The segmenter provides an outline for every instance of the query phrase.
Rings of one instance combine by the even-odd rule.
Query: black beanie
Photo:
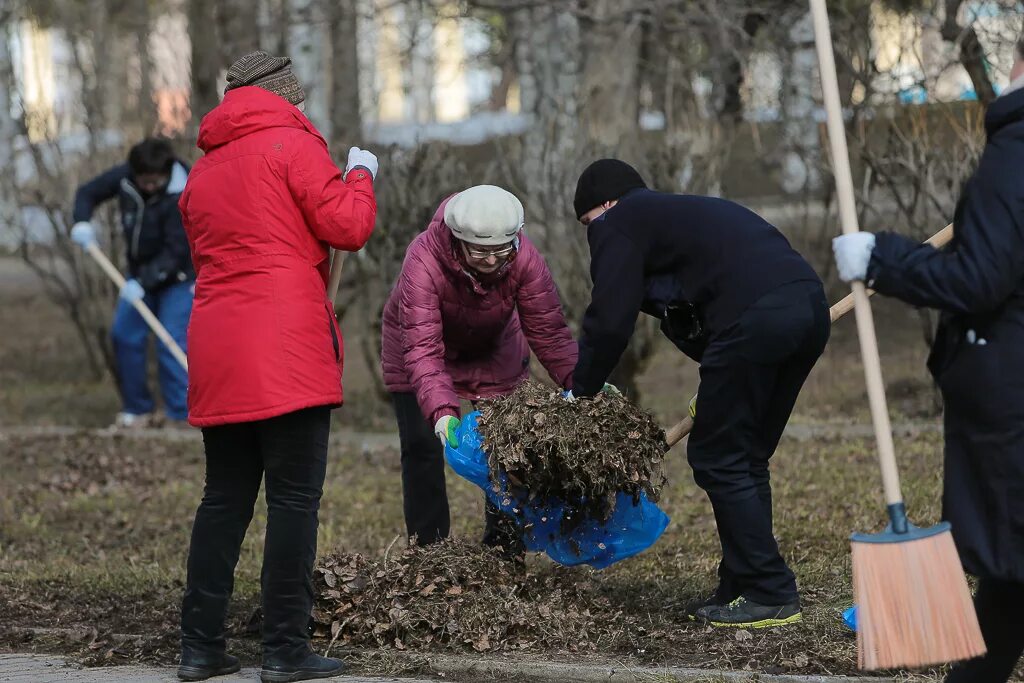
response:
[[[578,181],[574,201],[574,208],[578,219],[591,210],[607,201],[617,200],[630,190],[647,187],[639,173],[632,166],[620,160],[607,158],[592,162],[582,173]]]

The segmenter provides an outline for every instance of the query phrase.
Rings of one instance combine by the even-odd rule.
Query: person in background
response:
[[[120,292],[111,332],[122,404],[114,425],[127,428],[155,425],[155,404],[147,383],[147,354],[151,330],[131,302],[141,300],[149,307],[181,348],[186,349],[186,333],[192,306],[195,275],[178,205],[188,174],[188,167],[175,156],[169,143],[164,139],[148,138],[131,148],[127,163],[116,166],[79,187],[74,199],[72,239],[84,248],[97,240],[91,220],[97,206],[110,199],[118,198],[128,264],[126,283]],[[160,386],[168,425],[184,426],[187,415],[187,372],[164,345],[157,343],[157,354]]]
[[[409,245],[399,277],[383,310],[382,361],[383,376],[395,410],[401,445],[403,502],[407,533],[423,546],[448,537],[450,521],[443,457],[443,444],[457,445],[455,431],[459,424],[460,398],[475,401],[509,394],[529,376],[531,348],[554,382],[571,389],[571,374],[577,358],[577,346],[566,323],[552,276],[540,253],[523,233],[524,211],[521,201],[503,188],[481,184],[452,195],[442,202],[427,228]],[[506,557],[514,560],[523,554],[521,536],[511,520],[486,503],[484,545],[501,546]]]
[[[602,159],[585,168],[578,182],[574,203],[577,218],[586,226],[591,255],[592,299],[583,320],[572,394],[581,397],[594,396],[612,371],[631,338],[640,311],[660,318],[663,332],[680,350],[700,363],[700,385],[687,452],[696,483],[707,492],[714,511],[723,554],[719,569],[719,584],[713,595],[687,607],[692,619],[718,627],[769,627],[796,623],[802,616],[796,581],[779,550],[774,534],[769,464],[805,379],[825,348],[830,332],[829,311],[822,284],[814,270],[775,227],[748,209],[720,198],[652,192],[635,169],[618,159]]]
[[[224,100],[201,121],[197,145],[206,153],[195,165],[179,204],[198,274],[195,305],[189,331],[190,351],[189,422],[202,430],[206,461],[206,484],[192,530],[181,618],[181,661],[178,678],[194,681],[237,671],[240,663],[225,650],[225,619],[233,587],[233,573],[261,485],[265,481],[267,520],[261,582],[262,608],[262,682],[283,682],[341,675],[344,662],[313,653],[308,628],[314,598],[312,576],[317,547],[318,513],[326,471],[331,410],[342,404],[342,338],[327,291],[330,248],[353,252],[363,247],[372,232],[377,211],[373,183],[379,162],[371,152],[351,147],[344,173],[332,161],[325,140],[303,113],[304,91],[292,71],[289,60],[258,51],[242,57],[229,68]]]
[[[860,280],[883,295],[895,297],[913,306],[939,309],[942,317],[927,364],[943,395],[945,452],[943,516],[949,522],[964,569],[980,579],[974,603],[988,652],[983,657],[956,665],[946,679],[948,683],[1002,683],[1010,678],[1024,649],[1024,383],[1020,380],[1024,361],[1024,183],[1018,170],[1024,155],[1024,37],[1016,45],[1010,85],[989,105],[985,118],[986,144],[976,170],[965,184],[954,214],[955,236],[950,246],[941,251],[898,234],[862,232],[835,238],[834,250],[840,276],[846,282]]]

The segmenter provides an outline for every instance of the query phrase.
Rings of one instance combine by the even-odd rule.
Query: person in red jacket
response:
[[[383,310],[382,371],[394,407],[400,435],[404,511],[408,535],[424,545],[447,537],[450,523],[442,445],[453,441],[460,414],[460,398],[474,401],[506,395],[528,378],[531,348],[550,376],[560,386],[571,390],[571,377],[577,358],[577,346],[567,325],[550,271],[539,252],[523,233],[524,209],[517,197],[497,186],[479,185],[450,196],[440,205],[427,229],[408,248],[400,276]],[[502,547],[508,557],[520,555],[520,541],[509,521],[488,503],[484,544]]]
[[[378,161],[371,153],[352,147],[344,174],[332,163],[325,140],[301,111],[305,96],[289,65],[290,60],[255,51],[229,67],[224,100],[201,121],[197,145],[206,153],[194,166],[179,203],[197,275],[195,299],[189,329],[189,423],[202,429],[206,458],[206,486],[193,526],[181,620],[182,661],[178,674],[184,680],[198,680],[238,670],[238,660],[225,653],[224,623],[240,547],[264,478],[268,513],[262,574],[263,646],[262,681],[295,681],[340,674],[344,663],[315,655],[309,645],[308,623],[313,603],[312,573],[317,544],[318,510],[325,474],[331,409],[342,404],[342,339],[326,290],[329,248],[355,252],[367,242],[377,214],[373,183]]]

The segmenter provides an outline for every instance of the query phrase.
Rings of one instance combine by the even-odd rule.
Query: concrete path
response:
[[[896,683],[897,679],[889,677],[868,677],[773,675],[739,671],[724,672],[675,667],[633,666],[592,662],[562,663],[516,657],[505,659],[402,653],[396,657],[400,662],[405,654],[416,658],[415,665],[429,670],[441,678],[404,678],[361,676],[345,676],[329,679],[343,683],[417,683],[448,680],[473,681],[524,681],[558,683]],[[106,668],[76,668],[63,658],[50,655],[16,654],[0,654],[0,683],[170,683],[177,681],[174,667],[127,666]],[[235,675],[211,679],[217,683],[251,683],[258,680],[258,669],[248,667]]]
[[[77,668],[68,664],[64,658],[48,655],[18,654],[0,654],[0,682],[23,683],[165,683],[176,682],[175,667],[126,666],[103,668]],[[341,676],[329,680],[345,683],[420,683],[425,680],[440,680],[383,677]],[[210,679],[218,683],[252,683],[259,680],[259,673],[257,668],[245,668],[237,674]]]

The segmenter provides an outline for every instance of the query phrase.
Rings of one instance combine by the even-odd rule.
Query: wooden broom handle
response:
[[[810,0],[819,64],[819,70],[827,116],[827,123],[843,234],[859,232],[850,164],[845,135],[829,22],[825,0]],[[875,434],[886,502],[889,506],[902,503],[902,496],[891,427],[884,390],[880,358],[871,308],[865,284],[856,280],[852,285],[856,319],[870,407]]]
[[[131,304],[184,369],[188,371],[188,363],[185,353],[158,319],[142,300],[134,300]],[[124,287],[126,281],[120,272],[110,261],[95,242],[86,245],[85,250],[98,264],[101,268],[120,290]]]
[[[854,308],[854,295],[851,293],[832,306],[830,310],[831,321],[835,322]],[[943,247],[951,241],[954,233],[953,224],[951,223],[928,239],[925,243],[938,249]],[[874,291],[869,289],[867,293],[870,296],[874,295]]]
[[[343,266],[347,253],[339,250],[332,250],[332,258],[328,283],[326,291],[328,299],[333,306],[337,297],[341,279]]]
[[[687,414],[682,420],[666,430],[666,441],[670,449],[674,446],[693,430],[693,418]],[[851,293],[830,307],[830,319],[833,324],[854,309],[854,295]],[[951,241],[954,232],[952,223],[941,230],[924,242],[936,248],[942,248]],[[873,290],[868,290],[868,296],[875,294]]]

